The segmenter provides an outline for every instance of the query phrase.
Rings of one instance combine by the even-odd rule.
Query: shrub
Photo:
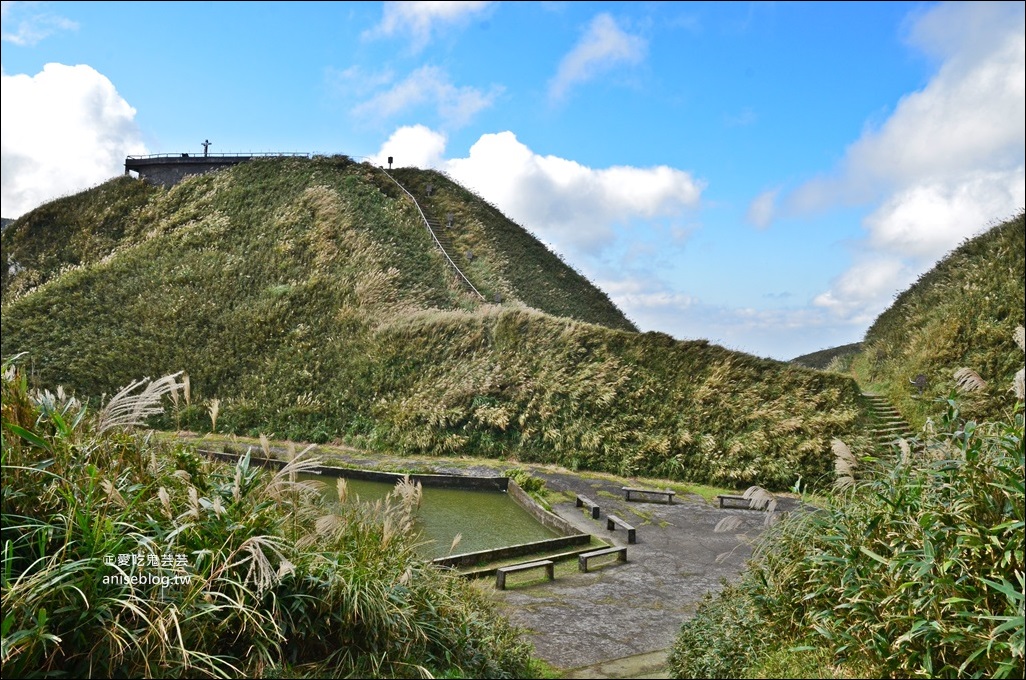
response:
[[[743,579],[736,584],[725,583],[718,593],[709,593],[705,595],[693,618],[685,622],[671,649],[667,664],[676,678],[742,678],[747,670],[766,654],[772,641],[755,597],[753,581]]]

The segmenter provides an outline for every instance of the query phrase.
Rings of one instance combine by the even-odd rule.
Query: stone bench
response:
[[[501,590],[505,589],[507,574],[542,567],[546,568],[545,569],[548,580],[554,580],[554,562],[551,560],[541,560],[533,562],[525,563],[501,567],[496,570],[496,587]]]
[[[719,507],[724,508],[728,507],[727,503],[730,503],[729,507],[747,509],[752,509],[750,499],[741,495],[721,494],[716,496],[719,501]]]
[[[632,493],[639,494],[660,495],[665,496],[668,504],[673,504],[673,498],[676,492],[671,490],[657,490],[627,487],[622,487],[622,489],[625,493],[625,500],[630,501]]]
[[[617,554],[617,560],[623,562],[627,561],[627,547],[608,547],[610,548],[601,549],[589,552],[583,553],[578,556],[578,565],[581,572],[588,573],[588,560],[591,558],[614,554]]]
[[[636,529],[617,516],[613,515],[607,515],[607,529],[611,531],[615,531],[615,526],[618,525],[627,531],[628,541],[629,544],[634,544],[636,541]]]
[[[594,519],[599,519],[600,511],[599,505],[584,496],[578,495],[576,498],[576,507],[585,507],[589,509],[591,513],[591,517]]]

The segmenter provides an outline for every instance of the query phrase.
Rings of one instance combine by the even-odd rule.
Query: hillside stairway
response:
[[[458,278],[481,300],[485,300],[485,296],[475,287],[457,265],[454,258],[454,246],[448,233],[448,229],[433,217],[428,215],[416,197],[388,172],[382,170],[413,202],[422,218],[425,226],[436,245],[441,251],[443,255],[456,272]]]
[[[914,439],[915,434],[907,423],[886,397],[869,393],[861,394],[870,407],[874,422],[873,431],[875,445],[879,448],[886,448],[894,444],[900,439]]]

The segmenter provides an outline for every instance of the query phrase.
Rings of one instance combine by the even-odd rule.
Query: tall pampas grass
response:
[[[132,382],[111,398],[98,414],[97,430],[101,433],[116,427],[127,428],[143,425],[148,417],[163,413],[162,396],[182,389],[176,378],[183,373],[178,372],[153,381],[147,378]],[[141,392],[134,393],[138,388],[143,388]]]
[[[216,431],[216,424],[220,409],[221,400],[218,398],[213,398],[208,405],[208,412],[211,422],[211,432]]]
[[[835,478],[834,487],[840,491],[848,489],[855,485],[855,471],[858,466],[858,462],[848,446],[842,441],[838,439],[833,439],[831,445],[832,451],[834,455]]]
[[[956,381],[956,388],[961,392],[965,394],[982,391],[986,389],[987,383],[977,372],[969,368],[964,367],[957,369],[954,373],[954,377]]]

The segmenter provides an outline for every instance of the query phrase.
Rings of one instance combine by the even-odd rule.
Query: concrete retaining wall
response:
[[[588,545],[592,537],[588,534],[576,534],[574,535],[522,544],[502,548],[437,558],[431,562],[437,566],[448,567],[467,567],[483,563],[500,561],[517,557],[551,551],[573,546]]]
[[[544,526],[562,535],[567,536],[578,534],[578,529],[565,520],[546,510],[532,498],[513,480],[509,478],[507,488],[507,494]]]
[[[341,477],[394,484],[403,477],[408,476],[412,482],[420,482],[423,487],[494,491],[506,492],[508,484],[512,481],[507,477],[475,477],[452,475],[412,473],[408,475],[400,473],[323,466],[309,469],[309,472],[332,477]],[[245,453],[220,452],[205,450],[199,450],[200,453],[234,463]],[[286,464],[282,460],[251,456],[251,462],[259,466],[281,468]]]
[[[125,164],[125,170],[126,174],[132,171],[138,172],[140,179],[152,184],[158,184],[167,188],[173,186],[187,177],[192,175],[203,174],[235,165],[250,160],[250,156],[238,156],[226,157],[210,156],[206,157],[183,155],[179,157],[145,158],[127,158]]]
[[[511,499],[523,508],[545,527],[562,535],[558,538],[549,539],[495,549],[438,558],[431,562],[435,565],[452,568],[469,566],[589,544],[591,540],[591,535],[580,533],[573,525],[545,509],[519,487],[515,481],[507,477],[473,477],[454,475],[420,474],[409,474],[410,479],[419,482],[425,487],[502,491],[508,493]],[[398,473],[331,467],[325,466],[309,471],[328,476],[394,483],[404,475]],[[199,453],[230,462],[237,462],[243,453],[209,451],[200,449]],[[282,460],[251,456],[252,464],[281,469],[285,464]]]

